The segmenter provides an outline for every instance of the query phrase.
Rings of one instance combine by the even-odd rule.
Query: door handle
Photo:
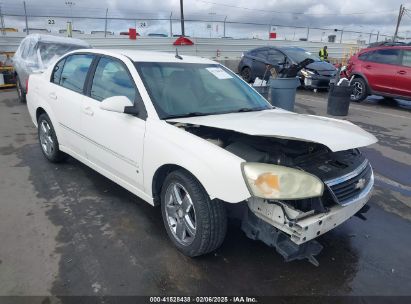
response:
[[[87,114],[85,115],[93,116],[94,114],[94,113],[91,109],[90,107],[86,107],[83,109],[83,113]]]
[[[370,69],[373,67],[370,65],[365,65],[364,68],[366,69]]]
[[[56,100],[57,99],[57,95],[53,92],[49,94],[49,97],[52,99]]]
[[[406,71],[402,70],[401,70],[397,72],[398,74],[403,75],[407,73]]]

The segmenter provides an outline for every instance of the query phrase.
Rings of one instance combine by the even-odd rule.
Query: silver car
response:
[[[92,47],[86,42],[78,39],[39,34],[31,34],[23,39],[13,58],[13,63],[16,75],[16,86],[20,103],[21,102],[25,102],[27,89],[26,85],[29,74],[43,72],[51,63],[66,53],[78,49],[88,49]]]

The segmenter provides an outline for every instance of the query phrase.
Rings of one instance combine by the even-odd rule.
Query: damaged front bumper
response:
[[[314,211],[304,212],[293,207],[285,202],[279,201],[271,201],[259,198],[253,197],[247,201],[249,209],[242,223],[242,229],[251,239],[260,240],[270,246],[275,247],[280,254],[288,261],[307,258],[311,262],[316,265],[319,263],[313,257],[321,252],[322,246],[314,239],[323,234],[338,226],[357,213],[362,213],[366,210],[365,205],[371,196],[374,182],[374,177],[372,171],[367,184],[360,193],[347,204],[342,205],[338,204],[328,208],[326,212],[314,214]]]

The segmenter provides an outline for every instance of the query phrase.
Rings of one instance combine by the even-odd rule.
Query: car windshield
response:
[[[261,96],[232,72],[220,65],[214,64],[174,63],[152,62],[136,62],[135,64],[160,118],[162,119],[238,112],[259,111],[273,108],[262,96]]]
[[[313,59],[315,61],[321,61],[319,57],[313,54],[312,53],[302,49],[284,49],[284,51],[291,59],[297,63],[299,63],[308,58],[311,59]]]
[[[61,44],[55,43],[39,42],[38,47],[42,62],[45,67],[53,60],[58,58],[67,53],[71,51],[83,48],[85,48],[84,46],[72,44]]]

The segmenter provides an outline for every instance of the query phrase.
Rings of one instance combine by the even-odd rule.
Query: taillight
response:
[[[28,92],[29,78],[29,77],[29,75],[26,81],[26,95]]]

